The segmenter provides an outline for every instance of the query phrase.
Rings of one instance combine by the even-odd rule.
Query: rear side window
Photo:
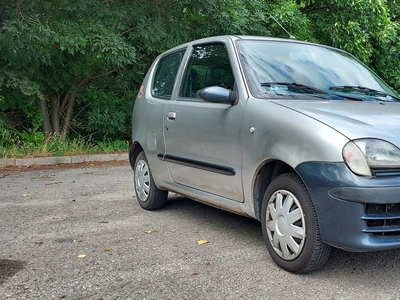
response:
[[[152,90],[152,95],[156,97],[167,98],[165,99],[170,99],[175,81],[179,67],[183,57],[185,50],[181,50],[183,51],[176,52],[161,58],[157,66],[155,74],[153,81]]]

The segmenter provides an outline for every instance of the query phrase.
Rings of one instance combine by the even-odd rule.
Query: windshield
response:
[[[398,95],[384,82],[375,74],[358,60],[346,52],[322,46],[281,41],[269,41],[239,40],[238,45],[241,63],[245,71],[245,76],[253,95],[259,98],[301,97],[305,94],[310,94],[306,89],[294,89],[294,84],[308,87],[308,90],[314,89],[312,95],[316,94],[315,90],[321,90],[321,95],[327,94],[346,97],[346,95],[353,97],[375,98],[387,101],[398,101]],[[357,87],[355,88],[340,89],[336,87]],[[375,95],[370,91],[376,91]]]

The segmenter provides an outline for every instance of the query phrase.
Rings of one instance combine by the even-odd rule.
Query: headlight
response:
[[[359,175],[368,176],[372,176],[371,169],[387,169],[400,168],[400,149],[388,142],[376,139],[361,139],[359,140],[351,141],[344,146],[343,151],[343,157],[346,163],[353,172]]]

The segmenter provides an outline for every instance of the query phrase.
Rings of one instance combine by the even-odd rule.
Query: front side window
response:
[[[199,94],[202,89],[209,86],[218,86],[233,90],[234,78],[227,51],[225,45],[221,43],[215,44],[199,45],[194,47],[190,60],[183,76],[182,83],[179,95],[180,97],[189,98],[199,98]]]
[[[167,98],[165,99],[170,99],[179,67],[183,57],[185,50],[181,50],[183,51],[176,52],[160,59],[158,63],[153,81],[152,90],[152,95],[156,97]]]

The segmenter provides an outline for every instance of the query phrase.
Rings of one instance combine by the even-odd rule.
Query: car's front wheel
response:
[[[168,195],[168,191],[165,191],[158,189],[153,180],[147,160],[145,155],[142,150],[137,157],[134,164],[134,184],[136,196],[139,203],[141,207],[147,210],[153,210],[158,209],[165,206],[167,199]]]
[[[282,268],[290,272],[297,273],[305,273],[316,269],[322,265],[328,258],[331,248],[330,246],[325,244],[321,241],[318,222],[315,210],[310,196],[302,180],[295,173],[286,173],[275,178],[266,190],[263,201],[262,214],[262,226],[263,236],[268,250],[275,263]]]

